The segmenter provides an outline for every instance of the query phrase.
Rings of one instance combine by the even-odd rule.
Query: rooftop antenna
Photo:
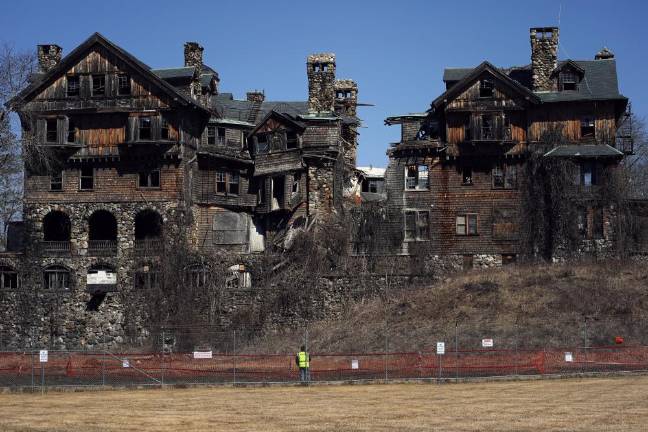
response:
[[[562,44],[561,46],[561,41],[559,38],[558,43],[558,50],[562,49],[567,58],[571,58],[570,57],[566,49]],[[562,3],[559,4],[558,22],[558,26],[560,29],[561,23],[562,7]]]

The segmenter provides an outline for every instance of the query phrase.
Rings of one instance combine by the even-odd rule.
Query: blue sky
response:
[[[263,89],[270,100],[305,100],[307,92],[305,60],[308,53],[329,51],[337,53],[337,78],[353,78],[359,83],[359,101],[376,105],[359,110],[365,126],[361,131],[358,165],[386,165],[385,151],[390,143],[398,140],[398,126],[385,127],[382,120],[389,115],[427,110],[430,102],[443,91],[442,70],[450,66],[473,66],[486,59],[499,66],[524,65],[530,58],[529,27],[560,25],[561,58],[591,59],[602,46],[608,46],[616,54],[621,92],[633,100],[634,111],[644,118],[648,113],[648,103],[643,77],[648,69],[645,28],[648,21],[648,1],[495,1],[487,2],[379,1],[363,2],[330,0],[317,2],[297,1],[141,1],[10,1],[0,16],[0,42],[8,42],[22,50],[34,50],[37,43],[58,43],[67,53],[97,30],[153,68],[182,65],[184,41],[199,41],[205,48],[205,62],[220,72],[221,91],[234,93],[236,98],[244,98],[246,90]]]

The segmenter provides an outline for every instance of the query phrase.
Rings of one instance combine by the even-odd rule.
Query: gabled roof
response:
[[[67,71],[95,45],[100,45],[118,58],[131,68],[146,78],[160,90],[182,105],[185,106],[193,106],[206,112],[208,111],[193,100],[180,92],[153,72],[151,68],[123,49],[116,45],[99,33],[96,32],[68,54],[53,68],[44,74],[40,75],[40,79],[32,83],[11,100],[7,102],[7,106],[12,106],[25,101],[51,83],[54,79]]]
[[[511,78],[486,60],[478,66],[459,79],[457,83],[451,87],[438,97],[431,104],[432,108],[436,108],[444,104],[449,100],[457,96],[476,81],[482,73],[487,72],[492,75],[496,81],[533,103],[539,103],[540,99],[530,90]]]
[[[584,75],[585,71],[583,67],[574,61],[570,59],[564,61],[559,63],[555,70],[551,73],[553,74],[557,74],[558,73],[566,67],[569,66],[571,67],[577,71],[582,75]]]
[[[278,119],[281,123],[287,123],[291,127],[300,131],[302,131],[306,128],[304,124],[295,120],[284,114],[273,110],[272,110],[266,114],[266,115],[250,133],[250,136],[254,135],[266,122],[269,118],[274,118]]]
[[[588,60],[567,60],[559,62],[556,70],[561,69],[566,63],[581,69],[585,72],[577,91],[539,92],[535,94],[544,102],[554,102],[600,100],[628,100],[619,92],[615,59],[610,59]],[[532,74],[531,65],[506,68],[498,68],[501,72],[528,89],[532,86],[531,76]],[[445,68],[443,78],[446,83],[456,82],[462,80],[472,72],[475,68]]]

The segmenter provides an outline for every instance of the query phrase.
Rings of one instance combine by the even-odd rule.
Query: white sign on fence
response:
[[[127,359],[123,359],[122,362],[122,367],[125,368],[129,368],[130,366],[129,360]]]
[[[437,355],[444,355],[445,353],[445,343],[443,342],[437,342]]]
[[[482,347],[486,348],[487,347],[492,347],[494,346],[494,342],[493,339],[487,338],[489,339],[482,339]]]
[[[356,359],[352,359],[351,364],[351,369],[359,369],[359,361]]]
[[[194,351],[193,354],[194,359],[212,359],[212,351]]]
[[[565,361],[568,362],[573,362],[573,354],[570,352],[565,352]]]
[[[45,363],[48,362],[48,350],[40,350],[40,354],[39,359],[41,363]]]

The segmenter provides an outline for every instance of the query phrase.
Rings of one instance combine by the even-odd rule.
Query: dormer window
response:
[[[480,98],[489,98],[493,97],[494,88],[494,84],[492,81],[488,80],[481,80],[480,83],[479,88]]]
[[[559,87],[561,91],[574,91],[578,90],[578,76],[574,72],[570,71],[564,71],[559,74]]]

